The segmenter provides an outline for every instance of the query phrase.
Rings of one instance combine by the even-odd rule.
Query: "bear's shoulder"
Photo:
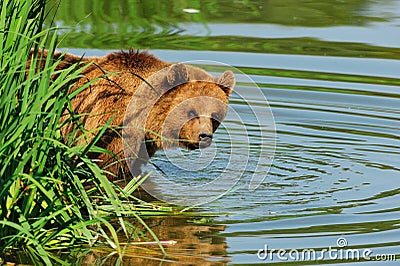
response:
[[[107,65],[112,65],[125,70],[135,70],[140,72],[145,71],[151,69],[161,69],[166,67],[170,65],[170,64],[163,61],[159,59],[155,56],[146,51],[134,50],[132,49],[128,51],[123,51],[111,53],[102,58],[100,63]]]

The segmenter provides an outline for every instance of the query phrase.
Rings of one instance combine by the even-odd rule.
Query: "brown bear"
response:
[[[79,123],[67,123],[62,129],[63,137],[68,138],[73,137],[78,145],[90,142],[107,122],[111,121],[110,126],[98,141],[96,145],[110,151],[92,155],[93,159],[112,176],[126,177],[129,173],[128,168],[135,175],[140,174],[140,165],[148,160],[157,150],[179,145],[191,150],[206,147],[211,144],[213,134],[227,113],[229,96],[235,84],[235,79],[232,71],[226,71],[219,77],[213,77],[202,69],[180,63],[167,63],[144,51],[131,50],[127,52],[116,52],[103,57],[81,57],[70,54],[54,53],[54,60],[60,62],[56,69],[66,68],[76,63],[86,66],[81,76],[69,90],[69,94],[74,96],[71,101],[72,105],[72,111],[80,117]],[[37,66],[42,66],[47,53],[39,51]],[[81,128],[90,133],[83,134]]]

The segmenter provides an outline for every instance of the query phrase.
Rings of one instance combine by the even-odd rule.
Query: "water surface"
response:
[[[327,248],[371,250],[370,260],[357,260],[335,259],[326,255],[317,263],[362,263],[375,266],[380,254],[393,254],[400,261],[400,30],[400,1],[315,1],[193,1],[189,3],[162,1],[158,3],[129,1],[64,1],[55,20],[56,25],[66,27],[59,33],[63,36],[62,45],[74,53],[101,56],[113,51],[132,47],[147,49],[166,61],[211,60],[231,65],[247,74],[257,85],[238,82],[237,90],[247,91],[246,100],[260,108],[268,106],[252,93],[259,88],[266,97],[274,115],[277,139],[274,160],[266,178],[257,190],[250,192],[245,185],[220,199],[203,206],[203,211],[217,214],[215,225],[205,225],[179,218],[170,218],[153,221],[152,227],[163,240],[175,239],[178,245],[167,247],[168,257],[163,259],[156,247],[141,252],[135,249],[126,252],[130,262],[160,263],[159,258],[166,266],[175,261],[186,263],[216,265],[230,264],[283,263],[276,253],[262,261],[257,255],[258,249],[283,249],[288,253],[293,250],[315,249],[318,253]],[[176,180],[189,183],[199,177],[212,177],[218,164],[223,164],[229,145],[222,128],[217,131],[218,154],[210,167],[200,173],[184,174],[169,166],[161,152],[153,159]],[[244,123],[247,131],[237,129],[237,121],[228,115],[223,125],[239,138],[243,135],[255,136],[251,145],[257,147],[257,130],[250,114]],[[245,106],[241,98],[234,92],[230,104],[234,110],[244,113]],[[339,238],[344,238],[348,243],[340,248],[336,245]],[[250,176],[253,172],[249,168],[244,175]],[[256,147],[251,155],[258,156]],[[222,67],[214,73],[222,74]]]

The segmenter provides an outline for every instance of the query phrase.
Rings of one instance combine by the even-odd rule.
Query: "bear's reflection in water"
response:
[[[226,253],[227,245],[224,237],[218,235],[218,233],[225,230],[226,226],[220,225],[207,225],[197,224],[193,221],[200,219],[199,217],[165,217],[163,218],[156,218],[146,219],[145,222],[158,237],[160,241],[176,241],[176,244],[169,244],[163,245],[168,256],[164,256],[157,244],[129,244],[129,242],[138,243],[134,240],[123,239],[124,235],[120,234],[120,238],[121,243],[128,243],[123,245],[124,255],[122,259],[122,265],[173,265],[177,264],[186,265],[226,265],[230,260]],[[91,253],[87,254],[79,260],[79,265],[117,265],[119,259],[117,254],[112,254],[113,250],[106,248],[94,248]],[[150,232],[146,232],[149,241],[154,241],[149,233]]]

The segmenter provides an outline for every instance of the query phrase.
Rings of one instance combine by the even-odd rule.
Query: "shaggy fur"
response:
[[[71,101],[74,113],[81,115],[81,122],[85,130],[95,132],[88,138],[79,140],[77,144],[83,144],[91,140],[102,126],[112,118],[111,129],[107,130],[97,145],[110,151],[113,155],[105,153],[92,155],[100,166],[104,167],[114,176],[120,176],[129,173],[127,163],[135,175],[139,173],[142,160],[131,159],[143,155],[147,158],[152,157],[157,150],[177,145],[191,149],[202,148],[210,145],[212,135],[226,114],[229,95],[235,83],[232,71],[225,71],[220,78],[213,77],[203,70],[189,65],[167,63],[146,52],[132,51],[112,53],[104,57],[81,57],[68,54],[63,55],[57,51],[54,55],[54,60],[62,61],[56,69],[66,68],[74,64],[79,63],[85,65],[91,63],[83,72],[83,76],[69,89],[70,94],[91,80],[91,85],[76,95]],[[157,93],[149,89],[140,95],[140,100],[136,102],[131,119],[134,124],[138,117],[146,117],[144,130],[135,131],[126,138],[132,146],[132,151],[129,155],[130,159],[126,162],[121,137],[121,129],[127,109],[132,97],[137,91],[140,86],[146,85],[143,80],[149,81],[162,96],[157,99]],[[65,138],[73,134],[76,140],[82,133],[76,130],[76,124],[70,123],[63,127],[62,132]],[[39,52],[38,58],[44,59],[47,55],[47,51]],[[43,68],[44,63],[38,59],[37,66]],[[171,142],[165,141],[160,136],[170,139],[178,139]],[[152,101],[152,108],[143,113]]]

